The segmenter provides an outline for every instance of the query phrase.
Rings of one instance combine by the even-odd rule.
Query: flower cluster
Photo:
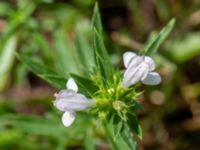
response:
[[[156,85],[160,83],[161,82],[161,78],[159,74],[155,72],[153,72],[155,69],[155,63],[153,59],[147,56],[139,56],[132,52],[125,52],[123,56],[124,65],[126,69],[123,76],[122,83],[122,89],[126,89],[135,84],[141,81],[143,84],[152,85]],[[56,99],[54,102],[54,106],[58,109],[64,113],[62,117],[62,123],[67,127],[71,125],[74,121],[76,116],[76,112],[79,111],[85,110],[96,106],[96,102],[94,99],[90,99],[85,96],[82,94],[78,93],[78,87],[76,83],[73,78],[71,78],[67,81],[66,85],[67,89],[62,90],[58,93],[55,94]],[[117,101],[118,103],[122,101]],[[115,104],[117,103],[112,103]]]

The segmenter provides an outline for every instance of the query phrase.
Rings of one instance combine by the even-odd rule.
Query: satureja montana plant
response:
[[[36,74],[50,83],[62,90],[55,94],[54,106],[58,109],[63,112],[62,123],[67,127],[73,124],[75,120],[77,111],[85,111],[92,115],[101,122],[105,129],[108,139],[111,144],[113,149],[120,150],[133,150],[138,148],[131,131],[132,129],[140,139],[142,137],[142,130],[136,116],[136,110],[140,109],[141,107],[137,100],[137,98],[142,92],[135,89],[142,84],[151,85],[158,85],[161,81],[161,76],[156,72],[154,72],[155,68],[155,62],[150,56],[156,52],[160,44],[164,41],[171,31],[174,25],[174,18],[153,38],[149,41],[139,55],[129,51],[124,53],[122,57],[125,69],[124,71],[118,70],[114,68],[110,61],[109,56],[105,47],[103,39],[103,31],[97,3],[94,8],[92,24],[93,38],[93,53],[94,65],[83,66],[84,71],[82,71],[88,75],[84,77],[70,72],[68,79],[31,60],[23,54],[18,55],[19,59],[25,63]],[[80,53],[80,57],[84,57]],[[88,60],[84,58],[81,60]],[[84,61],[83,64],[87,64]]]
[[[135,91],[136,85],[140,80],[143,84],[154,85],[161,83],[161,78],[159,74],[155,72],[151,72],[155,69],[155,64],[153,59],[147,56],[139,56],[132,52],[126,52],[123,56],[124,66],[125,64],[126,69],[122,78],[117,72],[113,72],[113,81],[111,84],[107,79],[108,84],[106,84],[106,89],[102,84],[102,80],[100,75],[99,82],[93,81],[99,89],[91,96],[92,99],[86,97],[85,95],[78,93],[78,87],[73,78],[71,78],[68,80],[66,85],[67,89],[55,94],[56,99],[54,102],[55,107],[64,112],[62,119],[63,124],[68,127],[72,124],[75,118],[76,112],[90,108],[95,110],[96,109],[95,113],[102,119],[110,119],[113,115],[117,114],[120,120],[127,122],[128,120],[127,114],[134,114],[135,100],[136,96],[140,94]]]

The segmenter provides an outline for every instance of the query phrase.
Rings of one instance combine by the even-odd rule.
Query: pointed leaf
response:
[[[129,129],[127,125],[125,124],[122,130],[115,139],[114,136],[115,125],[109,122],[106,122],[104,125],[108,139],[110,142],[112,146],[112,149],[115,150],[123,150],[121,149],[128,150],[138,150],[138,147],[136,141],[134,139],[132,134]]]
[[[101,21],[101,18],[99,10],[98,4],[96,3],[94,8],[92,21],[93,25],[93,42],[94,58],[97,68],[97,72],[98,70],[100,74],[104,83],[104,85],[106,85],[106,81],[108,81],[112,82],[113,74],[113,67],[110,61],[110,58],[104,44],[103,37],[103,29]]]
[[[73,77],[78,85],[79,89],[80,92],[81,90],[81,93],[86,95],[89,96],[90,96],[95,93],[98,89],[98,88],[92,80],[85,78],[75,74],[71,73],[70,75]]]
[[[144,48],[142,52],[146,55],[151,55],[156,52],[161,44],[167,37],[169,35],[173,28],[175,23],[175,19],[172,19],[158,34],[153,40],[150,40]]]
[[[14,55],[16,48],[17,40],[17,36],[15,35],[13,35],[9,37],[5,43],[1,42],[2,46],[0,52],[0,92],[2,88],[3,88],[6,81],[8,77],[10,70],[11,67],[13,63],[14,59]]]
[[[97,31],[94,27],[93,44],[94,48],[93,46],[94,52],[95,62],[99,72],[102,77],[104,82],[108,81],[112,82],[113,78],[113,67],[110,61],[110,59],[105,47],[104,43],[103,38]]]
[[[21,53],[17,54],[17,56],[30,70],[41,78],[45,80],[54,86],[60,89],[66,88],[65,87],[66,81],[67,79],[62,76],[58,75],[57,73],[40,63],[30,58],[31,57],[24,54],[19,54]]]
[[[96,2],[94,7],[92,21],[93,24],[92,25],[95,29],[96,27],[97,32],[102,35],[103,27],[102,28],[101,16],[100,15],[98,3]]]
[[[128,117],[128,123],[131,129],[133,129],[133,130],[141,140],[143,137],[142,129],[140,125],[136,116],[132,114],[128,114],[127,119]]]

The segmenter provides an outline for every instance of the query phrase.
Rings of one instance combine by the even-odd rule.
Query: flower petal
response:
[[[145,62],[148,63],[149,67],[150,70],[148,71],[153,71],[155,68],[155,63],[153,59],[151,57],[145,56]]]
[[[160,83],[161,82],[161,78],[159,74],[155,72],[152,72],[148,73],[148,74],[144,80],[142,80],[142,83],[149,85],[156,85]]]
[[[128,69],[134,69],[135,68],[144,62],[144,57],[140,56],[137,56],[133,57],[130,61],[128,65]]]
[[[65,127],[69,127],[74,121],[75,119],[75,115],[77,115],[73,112],[66,111],[63,115],[62,118],[62,122]]]
[[[128,68],[127,69],[124,74],[123,83],[123,85],[125,88],[130,86],[131,85],[135,84],[146,77],[149,71],[149,67],[148,64],[147,64],[143,62],[144,63],[141,63],[137,66],[136,67],[132,67],[132,66]]]
[[[126,68],[128,67],[131,61],[131,59],[132,59],[136,56],[137,56],[135,53],[131,52],[125,52],[123,55],[123,61]]]
[[[78,87],[76,83],[73,78],[69,78],[66,85],[67,89],[71,89],[75,91],[76,92],[78,92]]]
[[[70,95],[72,96],[77,93],[73,90],[65,89],[60,91],[58,91],[60,92],[55,94],[56,99],[60,99],[63,98],[71,96]]]
[[[69,90],[62,90],[57,94],[56,95],[56,100],[54,102],[54,106],[61,111],[78,111],[86,109],[93,106],[95,103],[95,101],[91,100],[90,100],[83,95],[78,93],[74,93],[76,92],[72,90],[67,89]]]

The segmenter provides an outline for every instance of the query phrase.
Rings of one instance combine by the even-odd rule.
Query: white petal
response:
[[[132,69],[131,70],[135,68],[141,64],[144,63],[144,57],[140,56],[137,56],[133,57],[130,61],[128,65],[128,69]]]
[[[161,78],[159,74],[155,72],[150,72],[150,74],[149,72],[147,76],[143,81],[142,79],[142,83],[149,85],[156,85],[160,83],[161,82]]]
[[[73,78],[69,78],[66,85],[67,89],[71,89],[75,91],[76,92],[78,92],[78,87],[76,83]]]
[[[143,79],[146,78],[147,75],[149,71],[149,67],[148,64],[147,64],[143,62],[144,63],[140,63],[137,67],[130,67],[125,71],[123,81],[123,85],[125,88],[137,83],[138,82]]]
[[[73,112],[69,112],[67,111],[63,114],[62,118],[62,122],[65,127],[69,127],[74,121],[75,119],[75,115],[77,115]]]
[[[94,100],[90,100],[83,95],[78,93],[74,93],[76,92],[72,90],[67,89],[69,90],[62,90],[58,93],[56,95],[56,100],[54,102],[54,106],[61,111],[78,111],[86,109],[93,106],[95,103],[95,101]]]
[[[155,63],[153,59],[151,57],[145,56],[145,62],[148,63],[150,71],[153,71],[155,68]]]
[[[73,90],[67,89],[63,89],[65,90],[62,90],[55,94],[56,99],[59,99],[71,96],[75,95],[77,93]]]
[[[136,56],[137,56],[135,53],[131,52],[125,52],[123,55],[123,61],[126,68],[129,66],[131,59],[135,57]]]

